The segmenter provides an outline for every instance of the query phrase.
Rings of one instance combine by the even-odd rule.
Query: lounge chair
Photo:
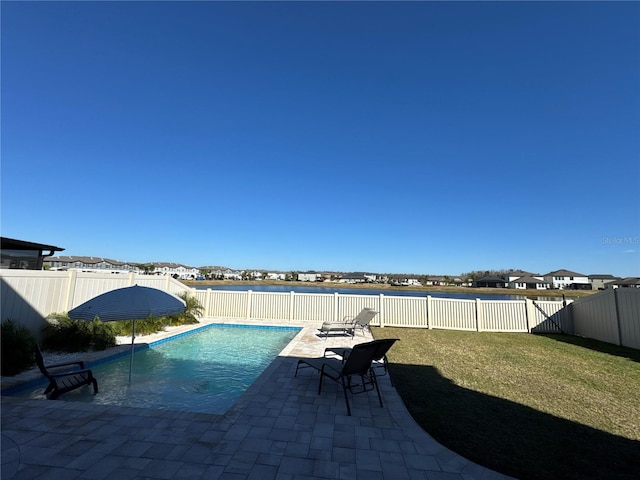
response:
[[[376,353],[372,364],[372,368],[376,368],[383,371],[377,376],[388,374],[388,360],[386,354],[391,347],[398,339],[393,339],[393,342],[381,343],[379,349]],[[334,358],[332,357],[327,357],[328,353],[338,356],[343,364],[351,353],[353,349],[348,347],[330,347],[325,349],[324,356],[328,358]],[[391,378],[391,382],[393,386],[393,381]]]
[[[93,376],[92,370],[84,368],[84,361],[79,361],[62,363],[51,365],[45,365],[42,353],[39,346],[36,345],[35,352],[36,362],[42,374],[49,380],[49,384],[44,392],[48,399],[54,400],[63,394],[85,385],[93,385],[94,394],[98,394],[98,386],[97,381]],[[65,367],[65,371],[51,372],[50,369],[56,369]],[[76,369],[69,370],[69,368],[74,365]]]
[[[357,316],[353,317],[345,316],[342,322],[324,322],[320,328],[320,332],[324,334],[325,341],[330,332],[336,331],[344,333],[353,337],[355,336],[355,330],[360,329],[364,334],[365,330],[369,329],[369,324],[374,317],[379,313],[371,308],[364,308]]]
[[[349,403],[348,392],[354,394],[366,392],[375,388],[381,408],[383,404],[375,373],[372,367],[372,363],[379,351],[384,348],[387,352],[396,339],[385,339],[359,344],[353,347],[350,354],[344,362],[334,358],[322,357],[318,358],[300,359],[297,364],[295,375],[296,377],[300,367],[311,367],[320,372],[318,394],[321,394],[324,378],[326,377],[342,385],[347,409],[347,414],[351,416],[351,408]],[[354,377],[360,376],[360,383],[354,383]]]

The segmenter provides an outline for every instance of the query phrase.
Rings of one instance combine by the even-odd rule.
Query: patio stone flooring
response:
[[[507,477],[468,461],[439,444],[413,421],[387,376],[378,377],[385,407],[380,407],[374,391],[351,397],[353,416],[347,416],[342,389],[335,382],[326,381],[321,395],[317,395],[318,375],[313,369],[304,369],[294,378],[297,358],[322,356],[325,347],[352,346],[354,341],[346,337],[318,338],[316,326],[307,326],[224,415],[98,405],[63,401],[29,400],[2,395],[1,426],[2,480],[53,479],[117,479],[287,480],[364,479],[495,480]],[[356,335],[355,343],[371,339]]]

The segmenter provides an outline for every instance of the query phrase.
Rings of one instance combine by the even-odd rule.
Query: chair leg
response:
[[[324,364],[320,372],[320,376],[319,385],[318,394],[321,394],[323,383],[324,375],[325,377],[324,370]]]
[[[345,382],[345,378],[344,375],[341,379],[346,405],[347,409],[347,412],[348,416],[351,416],[351,411],[348,396],[348,394],[347,389],[348,391],[347,385]]]
[[[380,405],[380,407],[383,407],[383,403],[381,395],[377,381],[375,373],[373,368],[370,368],[370,372],[371,378],[376,390],[378,397]]]
[[[98,384],[96,379],[94,378],[92,378],[91,383],[92,381],[94,391],[94,395],[97,394],[98,394]]]

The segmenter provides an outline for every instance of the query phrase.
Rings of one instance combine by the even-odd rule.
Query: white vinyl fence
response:
[[[563,310],[563,303],[558,301],[543,302],[527,300],[467,300],[433,297],[420,297],[381,295],[286,293],[243,291],[224,291],[208,289],[193,291],[196,297],[205,308],[205,316],[216,318],[255,319],[290,322],[340,321],[346,316],[354,316],[364,308],[368,307],[378,311],[379,315],[374,318],[372,325],[383,327],[387,326],[503,332],[527,332],[570,333],[572,328],[568,310]]]
[[[595,295],[576,300],[571,306],[572,311],[575,321],[575,334],[623,346],[640,349],[640,288],[619,288],[606,290]]]
[[[640,348],[640,289],[628,288],[604,291],[568,304],[558,301],[508,300],[464,300],[429,296],[419,297],[384,295],[362,295],[258,292],[244,291],[197,290],[186,286],[168,276],[84,273],[75,271],[60,272],[21,270],[0,270],[0,321],[11,319],[27,327],[38,336],[44,320],[49,314],[66,312],[85,301],[109,290],[137,284],[161,289],[173,293],[188,292],[196,297],[204,307],[204,318],[259,319],[278,322],[294,322],[298,323],[342,320],[346,316],[353,316],[367,306],[380,312],[371,324],[382,327],[388,326],[498,332],[564,333],[579,335],[633,348]]]
[[[30,329],[38,337],[44,320],[49,314],[66,312],[89,299],[113,289],[135,285],[154,287],[176,294],[182,291],[191,291],[188,287],[168,276],[157,276],[129,274],[101,274],[73,271],[52,272],[48,271],[1,269],[0,274],[0,321],[12,320]]]

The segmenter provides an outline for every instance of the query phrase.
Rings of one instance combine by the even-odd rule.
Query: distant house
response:
[[[427,276],[426,283],[427,286],[437,286],[444,285],[445,283],[445,278],[442,276]]]
[[[529,272],[520,270],[509,272],[509,273],[505,275],[505,281],[507,284],[516,280],[523,277],[529,277],[538,278],[539,280],[543,280],[543,276]]]
[[[583,274],[565,270],[557,270],[543,275],[544,281],[554,289],[591,289],[591,285],[587,276]]]
[[[224,280],[242,280],[242,272],[235,271],[230,269],[227,269],[221,273]]]
[[[319,280],[320,276],[317,272],[313,271],[308,271],[310,272],[302,272],[298,273],[298,281],[305,282],[315,282]]]
[[[473,286],[477,288],[505,288],[505,280],[501,278],[496,277],[486,276],[474,281]]]
[[[613,282],[620,279],[619,277],[615,277],[609,274],[593,274],[588,276],[589,283],[592,285],[592,289],[597,290],[602,290],[606,288],[605,285],[608,283]]]
[[[350,284],[365,283],[367,282],[367,278],[365,272],[354,272],[348,273],[343,274],[338,283],[346,283]]]
[[[473,279],[469,278],[453,277],[450,279],[450,283],[456,286],[462,286],[466,287],[474,285],[473,284]]]
[[[54,255],[56,251],[64,251],[64,248],[32,242],[20,240],[4,237],[0,237],[0,268],[5,269],[17,269],[42,270],[44,263],[44,258],[50,256]]]
[[[286,274],[277,272],[268,272],[267,275],[267,280],[277,280],[284,281],[286,278]]]
[[[512,271],[505,275],[505,281],[507,288],[522,289],[532,289],[541,290],[550,288],[548,283],[546,283],[543,276],[541,275],[523,271]]]
[[[507,287],[517,289],[532,289],[541,290],[548,289],[549,285],[541,278],[529,276],[523,276],[507,282]]]
[[[77,256],[51,256],[44,259],[44,264],[49,266],[50,270],[59,270],[63,271],[72,269],[86,272],[103,273],[130,273],[128,272],[140,273],[140,268],[134,264],[101,257]]]
[[[200,274],[199,269],[193,267],[189,267],[184,265],[170,262],[161,262],[159,263],[153,263],[155,268],[153,272],[155,274],[171,275],[170,276],[185,280],[188,279],[193,279],[197,278]]]
[[[605,284],[605,288],[640,288],[640,277],[626,277],[626,278],[615,280],[611,282]]]

